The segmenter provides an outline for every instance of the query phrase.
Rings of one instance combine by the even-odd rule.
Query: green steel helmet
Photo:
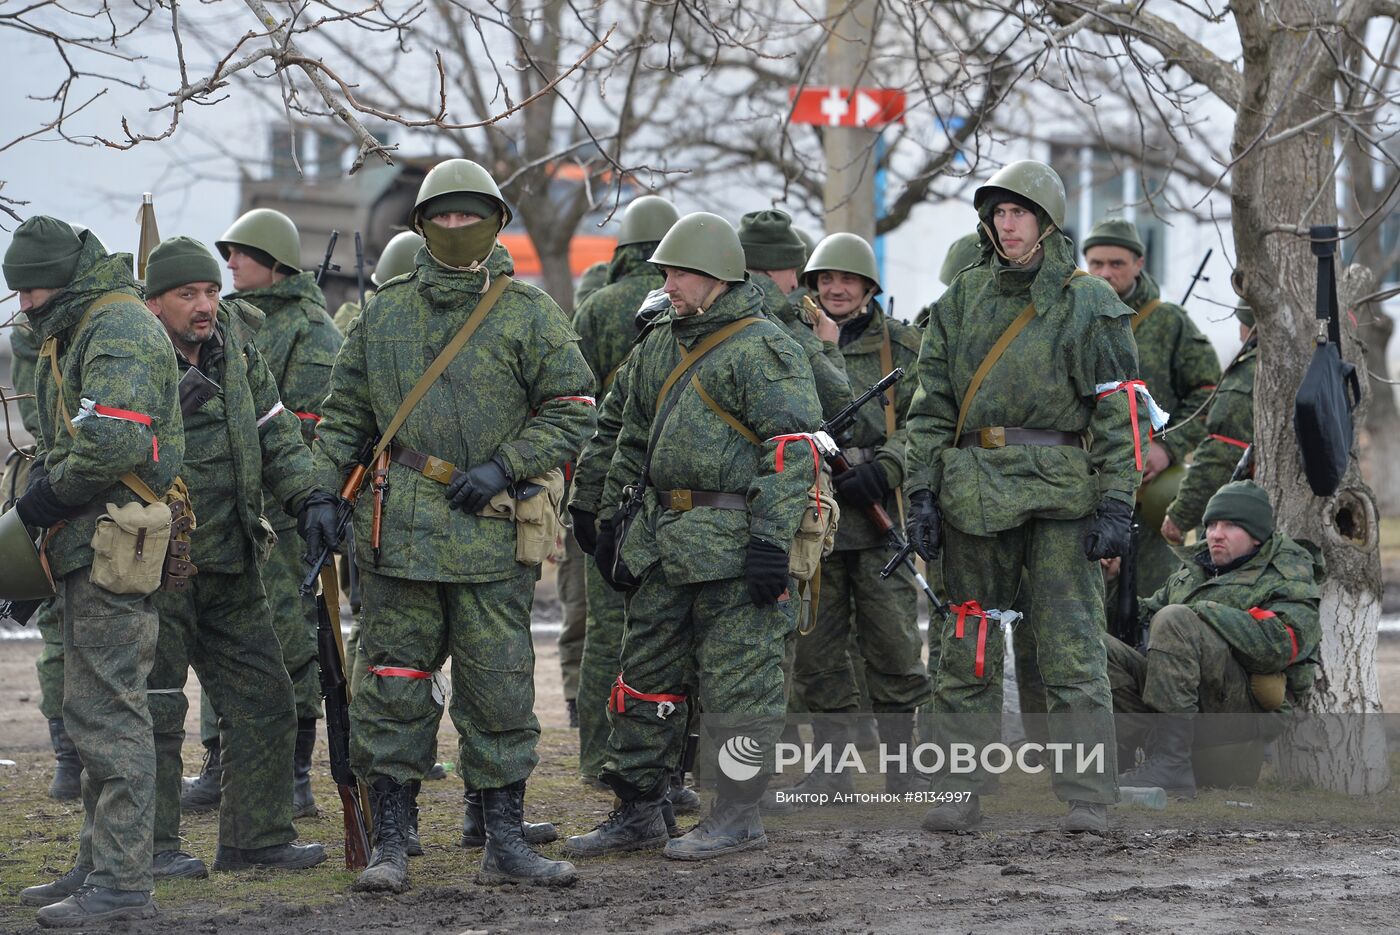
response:
[[[55,595],[54,583],[41,559],[36,542],[20,518],[17,510],[11,509],[0,516],[0,561],[6,570],[0,577],[0,599],[14,601],[40,600]]]
[[[226,261],[229,256],[229,246],[249,247],[267,254],[279,264],[299,272],[301,268],[301,245],[298,230],[289,216],[277,210],[265,208],[256,208],[242,215],[230,226],[215,244]]]
[[[1173,463],[1155,476],[1152,480],[1138,489],[1137,498],[1141,519],[1144,529],[1154,531],[1159,530],[1170,505],[1175,499],[1188,469],[1182,465]]]
[[[1255,326],[1255,315],[1251,306],[1242,303],[1237,305],[1233,313],[1240,323],[1251,328]]]
[[[661,241],[680,217],[673,204],[664,198],[653,195],[647,195],[636,198],[629,203],[623,214],[617,243],[619,247],[639,243],[652,243]]]
[[[1064,184],[1058,175],[1049,165],[1033,160],[1022,160],[1007,165],[997,172],[983,185],[977,188],[974,194],[974,207],[981,216],[983,206],[999,189],[1010,192],[1029,200],[1043,209],[1057,228],[1063,230],[1065,224],[1066,206],[1066,196]]]
[[[394,236],[385,247],[370,278],[376,286],[381,286],[390,279],[411,271],[414,267],[414,259],[418,250],[424,243],[423,237],[416,232],[402,231]]]
[[[859,275],[869,280],[874,285],[876,295],[882,291],[875,255],[871,246],[864,238],[851,233],[841,232],[829,235],[819,242],[813,250],[802,273],[802,281],[808,288],[815,289],[816,274],[823,270],[841,271]]]
[[[485,196],[500,204],[503,218],[502,228],[509,224],[512,214],[495,181],[487,170],[475,162],[462,158],[454,158],[443,161],[430,170],[421,183],[414,205],[414,215],[432,198],[449,193],[465,193]]]
[[[960,271],[978,262],[981,256],[980,232],[973,232],[957,239],[948,250],[939,273],[939,278],[943,285],[949,286]]]
[[[736,231],[727,221],[717,215],[706,212],[695,212],[679,219],[664,236],[647,261],[655,265],[694,270],[724,282],[742,282],[746,277],[745,255]]]

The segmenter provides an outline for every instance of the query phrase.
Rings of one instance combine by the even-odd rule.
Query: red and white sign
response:
[[[817,125],[874,128],[897,122],[904,122],[905,94],[902,90],[873,88],[802,87],[790,89],[790,99],[794,101],[791,122]]]

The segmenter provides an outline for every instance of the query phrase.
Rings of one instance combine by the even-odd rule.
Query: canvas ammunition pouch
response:
[[[1278,710],[1283,706],[1286,699],[1287,678],[1284,673],[1260,674],[1256,673],[1249,676],[1250,691],[1256,702],[1263,711],[1270,712]]]
[[[817,487],[809,493],[809,501],[804,510],[796,535],[790,548],[790,575],[801,582],[812,581],[818,578],[822,560],[833,552],[839,521],[840,511],[833,491],[829,473],[823,469],[819,474]]]
[[[553,553],[565,527],[560,512],[563,504],[565,483],[562,469],[555,468],[544,475],[513,485],[497,493],[479,513],[482,517],[512,520],[516,523],[516,543],[515,560],[519,563],[531,566],[539,565]]]

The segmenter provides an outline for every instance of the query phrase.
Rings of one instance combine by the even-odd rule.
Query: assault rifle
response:
[[[1135,521],[1131,526],[1127,549],[1120,558],[1114,618],[1111,622],[1110,634],[1130,646],[1138,646],[1140,634],[1145,639],[1145,634],[1138,633],[1139,601],[1137,593],[1138,575],[1137,536],[1141,525]]]
[[[1253,479],[1255,473],[1254,452],[1252,444],[1246,447],[1232,472],[1230,481]]]
[[[339,597],[334,565],[329,564],[322,575],[323,587],[316,599],[317,615],[317,650],[321,691],[323,697],[331,773],[340,797],[343,811],[345,860],[347,869],[358,870],[367,867],[369,856],[369,826],[365,791],[351,770],[349,746],[350,735],[349,694],[339,622]]]
[[[340,272],[340,265],[332,263],[332,258],[339,234],[337,230],[333,229],[330,234],[328,245],[322,262],[318,268],[315,279],[317,287],[322,284],[327,273],[331,271]]]
[[[850,470],[852,466],[836,440],[845,434],[855,422],[860,409],[871,401],[877,399],[882,407],[890,404],[884,393],[904,376],[903,367],[895,369],[868,388],[845,407],[819,426],[815,436],[818,447],[834,475]],[[861,508],[865,515],[885,536],[888,544],[896,552],[880,573],[882,578],[888,578],[902,565],[908,569],[928,599],[932,608],[945,617],[948,613],[946,605],[917,570],[912,558],[913,547],[903,539],[888,513],[880,503],[871,503]]]
[[[1208,249],[1192,278],[1179,304],[1184,306],[1186,302],[1189,298],[1198,282],[1209,282],[1210,278],[1203,275],[1207,264],[1213,252],[1213,247]]]
[[[350,527],[356,500],[369,474],[374,451],[379,439],[375,437],[367,441],[341,489],[336,509],[336,526],[337,540],[343,542],[347,540],[347,531]],[[313,594],[322,569],[333,561],[334,549],[328,545],[318,554],[306,556],[310,569],[299,586],[299,595],[306,596]]]

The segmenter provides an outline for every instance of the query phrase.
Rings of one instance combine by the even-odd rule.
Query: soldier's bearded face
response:
[[[1113,245],[1097,245],[1084,251],[1089,273],[1107,280],[1121,298],[1130,294],[1138,277],[1145,265],[1145,258],[1126,248]]]
[[[838,321],[848,318],[862,307],[870,284],[864,277],[844,271],[823,270],[818,273],[817,283],[818,293],[822,306],[830,317]]]
[[[49,299],[61,290],[50,288],[34,288],[17,290],[21,311],[28,313],[42,309]]]
[[[995,206],[993,214],[993,227],[997,234],[1002,251],[1010,258],[1019,260],[1038,247],[1037,240],[1040,235],[1039,226],[1035,213],[1014,202],[1006,202]]]
[[[209,282],[199,282],[176,287],[147,300],[147,305],[161,322],[177,347],[183,350],[196,348],[213,337],[221,284]]]
[[[1233,522],[1226,520],[1216,520],[1207,525],[1206,540],[1212,561],[1217,567],[1226,565],[1250,553],[1259,547],[1260,543],[1241,527]]]
[[[719,280],[694,271],[673,267],[664,268],[666,277],[663,290],[670,299],[677,316],[684,317],[695,314],[705,305],[715,287],[719,284]]]
[[[232,275],[233,288],[237,291],[248,291],[269,287],[280,278],[285,278],[235,246],[229,246],[229,255],[226,264]]]

